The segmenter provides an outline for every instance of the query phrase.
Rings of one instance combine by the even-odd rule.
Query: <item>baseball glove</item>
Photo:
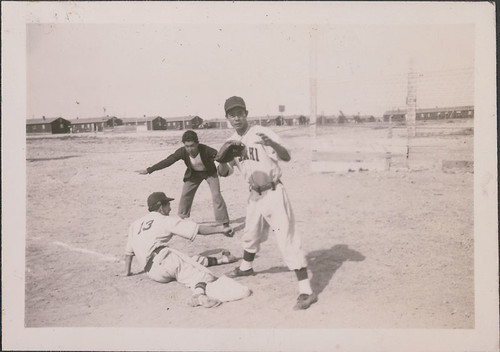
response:
[[[216,161],[220,163],[226,163],[232,161],[235,157],[242,156],[245,149],[245,145],[241,142],[232,140],[234,141],[228,141],[222,145],[215,158]]]

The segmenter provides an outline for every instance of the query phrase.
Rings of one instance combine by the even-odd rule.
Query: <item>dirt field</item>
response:
[[[255,259],[256,276],[236,279],[253,289],[253,295],[241,301],[226,303],[215,309],[191,308],[184,304],[191,292],[179,283],[158,284],[143,274],[122,278],[125,235],[130,222],[146,212],[145,199],[153,191],[163,191],[175,198],[172,211],[176,213],[185,165],[181,162],[151,175],[141,176],[134,172],[160,160],[179,147],[182,131],[114,134],[27,137],[27,205],[25,326],[33,327],[311,328],[474,328],[473,173],[463,168],[442,169],[442,160],[472,161],[472,121],[462,121],[452,124],[434,124],[413,140],[415,148],[407,165],[404,155],[395,155],[392,169],[326,173],[312,173],[309,128],[289,127],[273,128],[291,145],[292,161],[283,165],[283,182],[291,199],[308,261],[313,290],[319,295],[319,301],[305,311],[292,311],[298,293],[295,275],[287,270],[271,236]],[[222,193],[228,206],[233,226],[239,230],[233,239],[218,235],[199,238],[193,243],[180,239],[173,240],[171,246],[190,254],[211,253],[226,248],[240,257],[248,186],[236,175],[221,181]],[[386,138],[387,129],[353,126],[326,128],[317,137],[326,140],[343,137],[344,145],[368,138]],[[214,221],[208,185],[202,184],[195,198],[192,214],[193,220],[206,223]],[[232,130],[200,130],[200,141],[218,148]],[[235,264],[213,267],[216,275],[231,271]],[[395,128],[394,138],[404,136],[404,130]]]

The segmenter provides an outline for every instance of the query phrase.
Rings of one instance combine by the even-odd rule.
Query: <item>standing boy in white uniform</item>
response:
[[[295,220],[289,199],[281,181],[281,171],[277,160],[290,161],[290,154],[283,145],[279,136],[268,128],[260,126],[249,126],[247,119],[248,114],[244,100],[239,97],[233,96],[226,100],[225,105],[226,117],[236,132],[226,142],[237,141],[243,143],[246,147],[242,155],[234,158],[232,162],[219,164],[218,171],[220,176],[227,177],[233,173],[233,167],[236,166],[250,186],[250,192],[246,215],[246,223],[242,239],[244,252],[242,263],[230,274],[233,277],[254,275],[253,262],[255,255],[259,250],[261,243],[267,240],[270,228],[276,236],[277,242],[283,258],[289,269],[295,271],[299,284],[299,295],[294,309],[306,309],[317,300],[317,295],[312,292],[307,271],[307,263],[301,247],[300,237],[295,232]]]

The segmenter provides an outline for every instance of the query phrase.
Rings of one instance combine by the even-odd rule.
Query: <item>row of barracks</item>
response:
[[[340,112],[339,116],[331,115],[326,116],[322,115],[317,117],[317,125],[324,125],[348,123],[383,122],[393,121],[397,122],[406,120],[407,109],[403,109],[389,110],[385,112],[381,118],[370,115],[355,115],[347,116]],[[426,108],[416,109],[416,119],[421,121],[428,120],[454,119],[469,118],[474,118],[474,106],[460,106],[456,107],[445,107],[441,108],[437,107],[433,108]]]
[[[164,118],[160,116],[133,118],[119,118],[115,116],[108,116],[99,118],[73,119],[69,120],[59,117],[36,119],[28,119],[26,122],[26,134],[43,133],[58,134],[113,131],[124,132],[162,130],[180,130],[210,128],[226,128],[230,127],[226,119],[204,120],[198,116],[176,117]],[[309,119],[302,115],[282,116],[272,116],[268,115],[259,117],[249,117],[248,120],[251,125],[279,126],[305,125]]]
[[[187,129],[196,129],[203,125],[203,120],[199,116],[195,116],[164,118],[159,116],[135,118],[119,118],[115,116],[105,116],[107,117],[96,118],[74,119],[68,120],[61,117],[44,117],[41,119],[28,119],[26,122],[26,133],[47,133],[56,134],[73,133],[118,131],[178,130]]]
[[[26,134],[41,133],[58,134],[113,131],[122,132],[130,131],[177,130],[212,128],[229,128],[228,119],[214,119],[204,121],[200,116],[192,116],[164,118],[160,116],[133,118],[119,118],[115,116],[96,118],[75,119],[69,120],[59,117],[36,119],[27,119],[26,124]],[[432,120],[474,117],[474,106],[462,106],[458,107],[416,109],[416,120]],[[275,115],[248,117],[249,125],[276,126],[297,126],[309,124],[309,118],[303,115],[291,115],[287,116]],[[318,116],[317,125],[324,125],[347,122],[369,122],[380,121],[373,116],[346,116],[342,114],[338,116]],[[382,117],[382,121],[404,121],[406,117],[406,109],[400,109],[386,111]]]
[[[309,118],[303,115],[291,115],[287,116],[275,115],[268,115],[264,116],[256,116],[246,118],[251,126],[255,125],[268,126],[291,126],[304,125],[309,124]],[[203,128],[226,128],[230,127],[229,123],[227,119],[216,119],[212,120],[208,120],[204,123]]]
[[[416,120],[438,120],[443,119],[466,118],[474,118],[474,106],[458,106],[460,107],[444,108],[437,108],[416,109]],[[399,109],[397,110],[391,110],[384,113],[383,118],[384,121],[405,121],[407,111],[404,109]]]

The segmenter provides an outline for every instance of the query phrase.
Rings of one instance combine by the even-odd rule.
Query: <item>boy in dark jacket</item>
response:
[[[214,161],[217,151],[209,146],[199,143],[197,134],[193,130],[188,130],[183,134],[182,139],[184,146],[180,148],[163,160],[145,170],[138,171],[144,175],[166,168],[170,166],[179,160],[183,159],[187,168],[183,178],[184,184],[180,200],[178,214],[180,218],[189,218],[194,197],[197,190],[202,181],[206,180],[211,191],[215,218],[217,222],[223,224],[225,228],[229,226],[229,218],[227,208],[224,200],[221,194],[219,181],[216,167]]]

